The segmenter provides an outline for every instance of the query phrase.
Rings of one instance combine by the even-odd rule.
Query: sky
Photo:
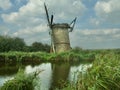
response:
[[[71,47],[76,47],[76,46],[80,47],[84,49],[105,49],[116,48],[120,48],[120,0],[0,0],[0,35],[8,35],[12,37],[19,37],[24,39],[27,44],[27,45],[31,45],[34,41],[50,44],[51,39],[49,33],[49,29],[46,18],[44,7],[44,1],[48,7],[49,15],[53,14],[54,16],[54,23],[67,23],[69,24],[76,16],[77,18],[76,24],[73,31],[69,33],[71,45]]]

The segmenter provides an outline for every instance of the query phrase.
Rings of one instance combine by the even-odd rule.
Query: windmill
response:
[[[49,32],[51,36],[51,50],[55,53],[67,51],[71,49],[70,44],[69,36],[69,32],[72,32],[74,28],[75,24],[77,18],[75,18],[70,24],[64,23],[60,23],[62,24],[56,23],[58,24],[53,23],[53,19],[54,17],[52,14],[50,19],[49,16],[46,4],[44,3],[45,10],[48,23],[49,28],[50,28]]]

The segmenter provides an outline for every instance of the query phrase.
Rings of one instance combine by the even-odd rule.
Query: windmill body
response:
[[[71,49],[70,44],[69,36],[69,32],[72,32],[73,29],[76,21],[76,17],[70,24],[65,23],[61,23],[53,24],[53,15],[51,15],[51,20],[50,22],[49,17],[46,5],[44,3],[47,18],[49,27],[50,27],[51,42],[51,51],[55,53],[63,52],[67,51]]]
[[[70,50],[70,46],[69,33],[68,29],[70,28],[68,24],[64,23],[62,24],[53,24],[52,31],[53,38],[53,42],[55,47],[53,48],[55,48],[55,52],[62,52]]]

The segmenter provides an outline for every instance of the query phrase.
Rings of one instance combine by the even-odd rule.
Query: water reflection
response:
[[[11,79],[15,76],[13,75],[9,76],[0,76],[0,88],[2,86],[5,81],[6,83],[6,81]]]
[[[9,76],[17,73],[19,67],[15,64],[8,64],[0,63],[0,76]]]
[[[0,86],[2,86],[4,82],[5,82],[10,79],[14,77],[14,76],[18,71],[19,68],[14,64],[10,64],[0,63]]]
[[[69,82],[74,81],[74,83],[77,79],[77,76],[79,71],[86,71],[87,68],[92,66],[91,65],[90,63],[83,63],[85,64],[80,63],[76,65],[77,64],[72,65],[71,63],[42,63],[38,65],[29,65],[25,66],[23,65],[19,65],[5,66],[7,65],[0,66],[0,86],[7,80],[14,77],[15,74],[20,70],[21,70],[21,66],[23,71],[24,70],[27,73],[31,73],[37,71],[37,70],[41,71],[42,69],[42,71],[38,76],[35,83],[35,89],[33,90],[54,90],[56,88],[60,89],[61,88],[65,87],[68,81]],[[6,71],[9,70],[9,72]]]
[[[56,64],[52,64],[52,79],[51,86],[50,90],[54,90],[55,88],[59,88],[60,89],[66,86],[67,85],[68,77],[70,69],[70,63],[63,63],[65,64],[61,63],[60,64],[58,63]]]
[[[86,72],[87,68],[91,67],[93,65],[89,63],[83,63],[85,64],[81,64],[78,66],[72,66],[70,69],[69,77],[69,81],[72,82],[76,83],[77,79],[77,75],[78,76],[80,72]]]
[[[43,64],[36,66],[32,67],[31,65],[28,65],[25,70],[26,73],[30,73],[34,72],[38,70],[41,70],[42,71],[38,76],[36,81],[35,90],[49,90],[51,81],[52,71],[51,67],[51,63],[43,63]]]

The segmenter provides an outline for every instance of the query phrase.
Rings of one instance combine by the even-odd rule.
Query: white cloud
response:
[[[77,17],[83,16],[81,15],[85,12],[86,8],[85,5],[80,1],[82,0],[60,0],[59,2],[56,0],[48,0],[48,3],[47,4],[50,9],[50,12],[54,12],[56,19],[57,17],[57,21],[59,21],[61,19],[65,21],[65,20],[69,20],[74,19],[72,18],[79,16]],[[54,3],[51,3],[52,2]]]
[[[111,4],[107,2],[103,2],[102,0],[102,2],[98,1],[95,8],[98,12],[98,14],[103,13],[108,13],[112,12],[111,8],[112,10],[111,5]],[[100,7],[101,7],[101,8],[100,9]]]
[[[98,29],[96,30],[80,30],[79,32],[84,35],[109,35],[118,34],[119,33],[120,35],[120,29]]]
[[[21,7],[18,12],[13,12],[9,14],[2,14],[2,17],[5,22],[13,24],[19,26],[24,27],[33,26],[35,24],[40,24],[43,20],[43,10],[41,9],[42,5],[41,4],[39,4],[43,2],[40,0],[34,0],[34,4],[33,1],[30,1],[28,4]]]
[[[70,34],[70,38],[72,46],[79,46],[83,48],[108,48],[113,47],[111,48],[119,47],[120,43],[120,42],[117,41],[120,41],[120,29],[95,29],[93,30],[76,30],[71,33]],[[106,44],[110,44],[112,45],[106,45]],[[113,45],[111,44],[116,44],[115,45],[111,46]]]
[[[23,15],[23,13],[19,13],[19,15],[17,12],[13,12],[15,13],[11,13],[10,15],[3,14],[2,17],[3,19],[4,17],[4,21],[10,24],[12,24],[19,27],[19,28],[28,27],[29,26],[30,27],[34,27],[35,25],[39,25],[44,23],[44,22],[43,18],[41,18],[28,15],[30,14],[26,15]]]
[[[48,28],[46,25],[38,25],[40,26],[31,27],[33,28],[29,27],[22,29],[19,30],[14,33],[13,36],[20,36],[23,35],[21,36],[26,35],[24,36],[28,35],[32,35],[45,32],[49,29]]]
[[[101,21],[104,21],[109,23],[116,24],[120,23],[120,20],[118,19],[120,15],[120,1],[118,0],[100,0],[102,1],[98,1],[95,6],[95,9],[97,17],[101,19]]]
[[[2,25],[0,25],[0,35],[8,35],[10,30],[4,26]]]
[[[79,0],[58,0],[60,1],[54,0],[28,0],[28,3],[25,5],[19,8],[18,12],[12,12],[8,14],[2,14],[2,19],[3,19],[5,23],[12,25],[14,28],[19,29],[11,35],[16,36],[18,36],[24,38],[27,43],[32,43],[34,41],[40,41],[40,37],[41,39],[41,41],[47,41],[49,36],[48,31],[45,30],[48,30],[48,27],[46,27],[47,23],[44,7],[44,1],[48,7],[48,10],[51,15],[52,12],[55,16],[54,17],[54,21],[59,22],[71,22],[76,16],[80,17],[86,9],[86,8],[83,3]],[[19,0],[18,1],[19,3]]]
[[[11,0],[0,0],[0,9],[1,7],[4,11],[5,10],[9,9],[12,5],[13,4],[9,1]]]
[[[81,16],[81,15],[85,10],[86,9],[84,5],[82,4],[80,0],[60,0],[58,5],[58,1],[54,0],[29,0],[29,1],[26,5],[22,6],[19,10],[19,12],[13,12],[9,14],[2,14],[2,17],[5,22],[9,23],[13,23],[17,25],[23,25],[23,24],[25,21],[27,25],[28,22],[28,25],[30,25],[29,23],[35,19],[36,18],[38,19],[39,17],[40,21],[38,21],[42,23],[44,19],[46,19],[44,7],[44,2],[46,2],[48,6],[50,14],[52,12],[54,12],[55,16],[55,20],[58,21],[56,20],[61,21],[61,20],[63,21],[68,20],[68,22],[72,20],[73,18],[77,16]]]
[[[50,39],[49,33],[48,29],[49,30],[47,26],[43,24],[38,26],[32,27],[27,27],[19,30],[13,33],[12,36],[17,37],[15,36],[19,37],[24,38],[27,44],[30,44],[36,41],[48,43],[50,40],[48,42],[48,39]]]
[[[8,25],[9,29],[5,28],[4,27],[2,31],[0,31],[0,33],[5,34],[9,34],[9,31],[11,36],[17,36],[23,38],[29,44],[30,44],[36,41],[48,43],[50,44],[50,37],[47,30],[48,30],[46,16],[45,17],[44,3],[45,1],[48,8],[49,13],[54,15],[54,21],[55,23],[67,22],[67,23],[71,21],[74,17],[78,16],[78,18],[82,16],[82,15],[86,9],[85,5],[83,4],[81,0],[36,0],[28,0],[27,4],[24,5],[19,8],[18,12],[13,12],[5,14],[2,14],[2,18],[5,24]],[[84,48],[103,48],[108,46],[109,47],[119,47],[120,45],[120,35],[120,29],[116,27],[118,29],[97,29],[91,30],[88,28],[88,30],[74,30],[71,34],[70,32],[70,37],[71,45],[74,46],[80,46]],[[96,17],[92,17],[89,19],[88,17],[84,17],[91,21],[87,22],[85,22],[86,26],[87,26],[88,22],[89,24],[88,26],[89,26],[93,25],[97,27],[98,26],[104,22],[106,23],[104,24],[111,23],[110,25],[117,24],[115,23],[119,24],[120,22],[119,18],[120,14],[120,5],[119,0],[98,0],[94,8],[96,12]],[[1,7],[1,2],[9,1],[10,4],[10,0],[4,0],[0,0],[0,7],[5,9],[4,7],[3,6]],[[16,0],[17,3],[20,3],[21,0]],[[84,25],[83,23],[78,21],[80,25]],[[11,4],[10,6],[8,5],[9,6],[7,9],[11,7]],[[91,1],[92,3],[92,0],[88,0]]]
[[[92,17],[89,19],[89,23],[92,25],[96,26],[100,25],[101,22],[96,18],[92,18]]]

